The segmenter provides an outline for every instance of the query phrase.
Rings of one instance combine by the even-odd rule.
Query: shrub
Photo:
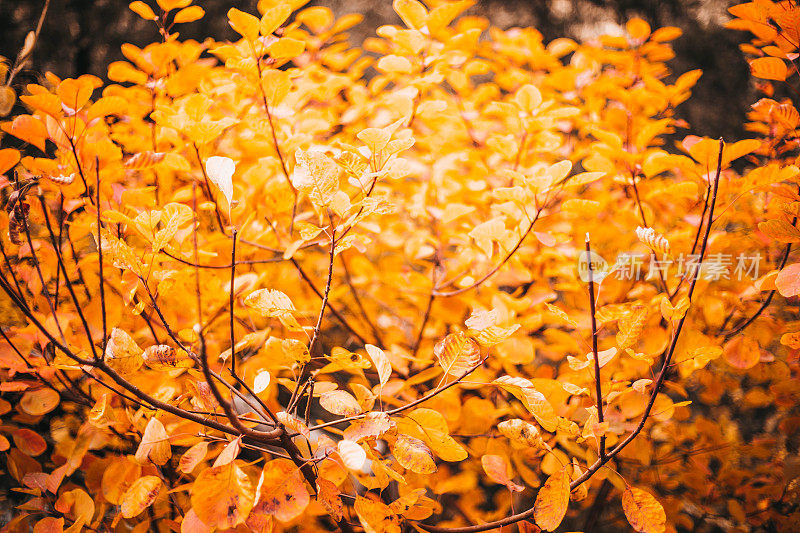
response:
[[[781,303],[800,292],[791,244],[800,242],[797,152],[798,111],[766,80],[751,115],[753,138],[729,143],[682,134],[689,127],[672,114],[688,97],[700,71],[672,76],[667,65],[680,30],[629,20],[625,34],[579,43],[563,38],[546,44],[534,28],[499,29],[465,12],[472,2],[393,2],[403,26],[383,26],[360,50],[348,44],[346,32],[361,16],[334,17],[327,7],[301,8],[305,1],[259,2],[257,14],[228,11],[238,42],[180,41],[176,28],[204,15],[187,0],[157,0],[157,8],[137,0],[129,8],[158,25],[164,40],[143,47],[124,46],[126,61],[109,65],[109,85],[92,76],[61,80],[47,73],[40,84],[2,91],[4,111],[21,102],[2,129],[18,144],[0,151],[6,209],[2,220],[2,392],[4,481],[18,510],[7,530],[247,530],[298,529],[480,531],[515,523],[523,531],[595,527],[603,516],[614,525],[624,516],[636,531],[757,527],[791,530],[797,521],[798,335],[793,311]],[[747,49],[756,78],[782,82],[795,71],[797,9],[762,1],[733,7],[734,26],[757,35]]]

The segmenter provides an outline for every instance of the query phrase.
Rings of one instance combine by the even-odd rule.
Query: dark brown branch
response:
[[[604,414],[600,367],[598,352],[598,336],[596,318],[596,308],[593,267],[592,261],[590,239],[588,231],[585,240],[585,248],[587,256],[588,272],[588,281],[591,319],[592,337],[592,356],[594,361],[597,415],[599,424],[603,424],[604,420]],[[599,454],[600,458],[605,458],[606,452],[606,438],[604,433],[600,438],[599,443]]]

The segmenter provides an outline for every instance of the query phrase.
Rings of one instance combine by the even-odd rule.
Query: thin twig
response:
[[[587,256],[588,270],[588,278],[592,335],[592,355],[594,363],[596,396],[596,404],[598,421],[601,426],[604,422],[604,414],[600,367],[598,355],[598,336],[596,318],[596,307],[591,249],[589,233],[587,231],[585,241],[585,248]],[[606,438],[605,433],[600,437],[599,448],[599,454],[600,458],[605,458],[606,452]]]

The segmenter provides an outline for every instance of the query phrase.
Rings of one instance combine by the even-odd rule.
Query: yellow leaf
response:
[[[636,234],[639,241],[647,245],[652,251],[666,255],[669,254],[670,249],[669,242],[662,234],[658,233],[652,228],[644,228],[637,225]]]
[[[277,317],[295,311],[295,307],[287,295],[280,291],[269,289],[259,289],[250,294],[245,300],[245,305],[253,308],[268,318]]]
[[[631,311],[620,319],[619,324],[619,330],[616,336],[616,340],[619,350],[622,351],[629,347],[635,346],[642,334],[644,326],[646,322],[648,313],[647,308],[643,306],[635,306]]]
[[[279,59],[293,58],[303,53],[305,49],[305,42],[300,40],[285,37],[280,39],[269,45],[267,49],[272,58]]]
[[[339,166],[330,158],[322,152],[297,150],[295,154],[296,164],[291,180],[295,188],[307,194],[313,203],[320,207],[326,207],[331,205],[339,189]]]
[[[200,473],[192,485],[191,499],[192,507],[202,522],[213,528],[224,529],[234,528],[245,521],[253,507],[255,500],[255,495],[253,487],[248,476],[235,461],[220,466],[207,468]]]
[[[565,468],[550,476],[542,487],[538,492],[534,506],[534,518],[537,525],[546,531],[554,531],[561,523],[567,511],[570,495],[570,480]]]
[[[144,362],[149,368],[157,370],[168,370],[178,368],[190,368],[194,365],[194,361],[184,349],[175,349],[168,345],[154,345],[145,349],[143,354]]]
[[[291,14],[292,10],[287,4],[281,4],[266,10],[260,20],[259,26],[261,35],[265,37],[269,36],[285,22]]]
[[[342,461],[347,469],[359,471],[366,460],[366,453],[360,445],[350,440],[344,439],[337,443],[337,448]]]
[[[157,497],[160,491],[162,483],[160,478],[156,476],[146,476],[136,480],[125,493],[122,498],[121,509],[121,513],[124,518],[132,518],[138,515],[153,503]]]
[[[12,87],[6,86],[0,86],[0,117],[7,116],[11,111],[16,101],[16,93]]]
[[[497,427],[501,434],[512,440],[529,447],[536,448],[549,449],[549,447],[543,440],[536,426],[521,419],[510,419],[499,423]]]
[[[137,450],[135,456],[137,463],[145,465],[151,462],[157,465],[162,465],[166,463],[171,456],[171,448],[169,438],[163,425],[157,418],[153,417],[148,422]]]
[[[280,104],[288,94],[292,85],[288,72],[282,70],[268,69],[262,75],[262,84],[269,106],[274,107]]]
[[[454,462],[462,461],[468,457],[467,451],[449,435],[449,428],[443,415],[435,410],[426,408],[417,408],[406,417],[398,419],[395,422],[399,431],[403,433],[423,440],[431,449],[437,455],[445,461]]]
[[[235,8],[230,8],[227,14],[230,26],[238,33],[248,41],[254,42],[259,36],[260,19],[252,15]]]
[[[441,32],[443,35],[443,30],[457,17],[475,3],[474,0],[461,0],[442,4],[432,10],[428,15],[426,19],[426,23],[431,35],[437,36]]]
[[[426,18],[428,14],[424,6],[416,0],[393,0],[393,8],[403,21],[407,27],[415,29],[420,29],[424,27],[426,22]]]
[[[663,533],[666,528],[666,516],[663,507],[649,492],[628,486],[622,496],[622,502],[623,510],[628,521],[635,531],[645,533]]]
[[[425,443],[419,439],[400,434],[392,447],[393,454],[398,463],[405,468],[419,474],[428,474],[436,472],[437,468],[431,451]]]
[[[397,55],[388,55],[380,58],[376,66],[379,71],[386,73],[392,73],[407,74],[412,71],[412,66],[410,62],[406,57]]]
[[[125,331],[118,328],[113,328],[110,335],[106,346],[105,355],[105,362],[114,370],[122,374],[130,373],[139,369],[144,363],[143,351],[134,340]]]
[[[206,164],[206,172],[209,179],[220,191],[225,197],[230,207],[233,195],[233,188],[232,177],[235,171],[236,165],[234,161],[228,157],[212,156],[207,159]]]
[[[321,406],[326,410],[334,414],[345,416],[352,416],[361,412],[361,408],[356,399],[346,391],[338,390],[334,390],[323,393],[320,397],[319,401]]]
[[[515,96],[515,100],[518,106],[525,112],[530,113],[537,109],[542,103],[542,95],[538,88],[531,84],[526,84],[519,88]]]
[[[497,385],[511,393],[521,401],[542,426],[546,430],[551,432],[555,431],[558,426],[558,419],[552,406],[543,394],[537,390],[529,380],[520,377],[502,376],[492,381],[493,384]]]
[[[366,344],[365,348],[379,376],[379,382],[381,386],[385,385],[392,373],[392,368],[388,358],[383,350],[380,348],[371,344]]]
[[[302,23],[304,24],[315,33],[320,33],[330,28],[334,21],[334,17],[333,12],[329,8],[322,6],[316,6],[305,9],[295,17],[296,22]]]
[[[434,354],[445,373],[454,376],[459,376],[478,365],[481,359],[480,348],[475,341],[471,339],[463,332],[449,334],[434,346]]]

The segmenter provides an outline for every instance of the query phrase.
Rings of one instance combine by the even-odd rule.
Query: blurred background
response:
[[[676,74],[699,68],[705,72],[695,88],[693,98],[679,107],[678,115],[691,124],[693,133],[733,141],[747,136],[743,128],[745,113],[757,97],[750,79],[748,67],[737,45],[750,39],[747,33],[724,29],[728,7],[741,1],[728,0],[480,0],[468,13],[487,17],[497,27],[532,26],[541,31],[547,41],[560,37],[587,40],[604,33],[620,33],[626,20],[636,15],[648,21],[652,27],[677,26],[683,30],[683,36],[673,43],[677,57],[669,64]],[[128,9],[126,0],[52,0],[32,61],[16,80],[22,83],[35,82],[39,72],[50,71],[63,78],[89,73],[105,78],[108,63],[122,59],[119,46],[128,41],[140,47],[159,38],[153,22],[143,20]],[[0,0],[0,55],[13,60],[21,46],[27,32],[35,28],[45,0]],[[307,4],[329,6],[337,16],[356,12],[364,15],[364,21],[350,32],[352,43],[359,44],[382,24],[401,24],[399,17],[393,12],[391,0],[318,0]],[[210,36],[220,40],[236,37],[227,24],[226,12],[232,6],[255,13],[256,0],[195,0],[207,13],[202,20],[179,27],[182,38],[203,39]]]

